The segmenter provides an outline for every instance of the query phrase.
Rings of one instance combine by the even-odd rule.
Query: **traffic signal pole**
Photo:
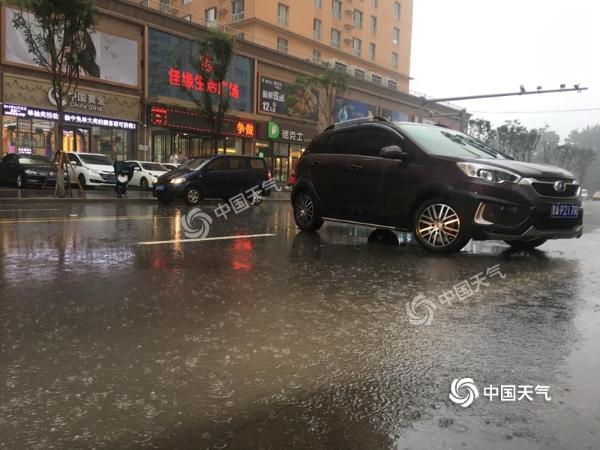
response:
[[[422,96],[419,106],[417,119],[419,123],[423,123],[423,115],[424,107],[429,104],[454,101],[465,100],[514,96],[541,94],[568,92],[575,91],[579,93],[589,88],[585,87],[580,87],[576,85],[572,88],[565,88],[546,90],[539,89],[534,91],[526,91],[522,86],[519,92],[514,92],[491,94],[476,95],[440,98],[435,98],[429,99]]]

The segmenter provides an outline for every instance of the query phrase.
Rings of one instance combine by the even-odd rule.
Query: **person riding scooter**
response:
[[[115,188],[118,198],[126,197],[127,185],[131,180],[133,176],[134,170],[132,165],[123,161],[117,161],[114,163],[114,167],[116,178],[116,184]]]

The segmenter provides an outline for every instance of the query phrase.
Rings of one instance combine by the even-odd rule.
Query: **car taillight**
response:
[[[288,186],[292,186],[295,184],[296,180],[296,170],[300,162],[300,159],[302,158],[298,158],[294,163],[290,174],[287,182]]]

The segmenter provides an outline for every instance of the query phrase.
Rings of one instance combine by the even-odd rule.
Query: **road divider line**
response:
[[[268,233],[266,234],[240,235],[212,237],[192,239],[180,239],[160,241],[154,241],[138,242],[137,245],[159,245],[163,244],[184,243],[194,242],[213,241],[224,240],[247,239],[265,237],[272,237],[276,235]]]

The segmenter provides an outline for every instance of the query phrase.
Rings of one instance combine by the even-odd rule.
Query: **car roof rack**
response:
[[[381,116],[373,116],[371,117],[366,117],[351,119],[341,122],[336,123],[328,126],[325,130],[326,131],[333,129],[362,123],[377,122],[381,122],[390,123],[389,120]]]

